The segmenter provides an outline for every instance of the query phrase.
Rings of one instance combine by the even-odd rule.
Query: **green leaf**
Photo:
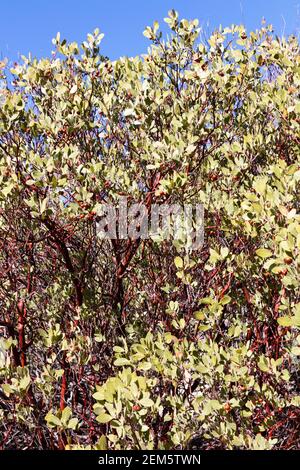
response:
[[[77,85],[75,84],[71,87],[70,92],[70,94],[75,94],[77,90]]]
[[[125,117],[131,116],[135,114],[134,109],[132,108],[129,108],[125,109],[123,113]]]
[[[102,391],[97,391],[97,392],[93,394],[93,398],[96,400],[102,401],[104,398],[104,392]]]
[[[70,429],[75,430],[77,428],[78,422],[78,418],[71,418],[68,423],[67,426]]]
[[[113,418],[108,414],[103,411],[101,412],[100,412],[96,418],[96,419],[99,423],[104,424],[110,422]]]
[[[231,297],[228,295],[223,295],[225,296],[221,299],[220,303],[221,305],[225,305],[231,302]]]
[[[72,414],[72,412],[71,408],[67,406],[67,407],[64,408],[62,412],[61,418],[61,422],[65,425],[66,425],[68,421]]]
[[[144,407],[150,407],[154,405],[154,401],[152,399],[148,398],[143,398],[140,400],[140,404]]]
[[[98,441],[97,445],[97,449],[102,450],[107,450],[107,440],[105,435],[102,435]]]
[[[259,369],[264,372],[269,372],[269,367],[267,359],[263,356],[260,356],[258,364]]]
[[[55,416],[52,412],[48,412],[46,416],[45,417],[46,422],[47,422],[50,427],[61,426],[62,423],[61,422],[59,418]]]
[[[128,359],[124,358],[119,358],[115,360],[114,363],[115,366],[120,366],[131,365],[131,363]]]
[[[4,196],[6,196],[12,192],[14,185],[14,183],[12,182],[10,183],[8,183],[1,191]]]
[[[268,249],[262,248],[257,250],[256,249],[256,254],[260,257],[264,259],[272,256],[272,251]]]
[[[151,39],[152,37],[152,31],[150,27],[148,26],[143,32],[143,34],[146,38]]]
[[[177,269],[182,269],[183,267],[183,261],[181,257],[177,256],[176,258],[175,256],[174,263]]]
[[[292,326],[299,327],[300,325],[300,318],[297,316],[288,317],[290,316],[285,316],[283,317],[279,317],[277,320],[279,324],[280,325],[284,327],[294,327]]]
[[[30,377],[31,376],[27,375],[21,379],[19,385],[21,390],[26,390],[29,385],[31,381]]]
[[[205,317],[204,313],[201,311],[195,311],[194,314],[194,318],[197,320],[203,320]]]
[[[42,215],[45,211],[47,207],[48,199],[49,198],[45,198],[40,204],[40,212]]]
[[[13,391],[10,385],[6,383],[4,383],[1,388],[2,388],[2,389],[5,394],[5,395],[10,396],[11,393],[13,393]]]
[[[268,179],[267,177],[263,177],[258,179],[254,182],[253,187],[258,194],[264,194],[265,192]]]

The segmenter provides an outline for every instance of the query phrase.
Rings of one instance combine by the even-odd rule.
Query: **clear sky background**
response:
[[[106,34],[102,44],[102,53],[113,59],[123,55],[133,56],[145,52],[149,43],[142,33],[146,26],[157,20],[162,24],[168,10],[172,8],[178,10],[181,16],[189,19],[198,18],[205,29],[210,31],[220,25],[227,26],[233,23],[244,23],[248,29],[254,29],[260,26],[262,17],[266,18],[267,22],[273,24],[278,35],[287,34],[299,34],[300,28],[300,0],[146,0],[0,0],[0,59],[6,57],[10,60],[16,60],[20,54],[27,55],[30,51],[35,57],[49,56],[52,49],[51,39],[60,31],[61,37],[73,41],[82,42],[85,38],[87,33],[98,27]]]

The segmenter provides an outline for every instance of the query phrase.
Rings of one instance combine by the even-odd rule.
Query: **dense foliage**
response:
[[[165,40],[156,22],[143,33],[152,43],[146,55],[112,61],[100,54],[99,46],[103,35],[97,30],[80,46],[55,37],[53,57],[39,60],[25,57],[9,71],[1,65],[0,132],[0,430],[2,448],[178,449],[183,448],[253,449],[300,448],[300,395],[299,391],[300,321],[299,274],[300,253],[299,166],[300,57],[296,38],[278,38],[267,25],[250,34],[241,26],[220,29],[206,39],[195,21],[180,20],[173,10],[166,19],[171,31]],[[95,224],[104,202],[118,202],[118,196],[127,196],[130,202],[144,202],[149,209],[153,203],[203,203],[205,211],[205,241],[200,250],[184,251],[184,242],[155,239],[103,240],[96,236]]]

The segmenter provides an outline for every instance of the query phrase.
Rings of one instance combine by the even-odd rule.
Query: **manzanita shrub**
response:
[[[300,448],[300,395],[299,391],[300,319],[299,272],[300,254],[300,215],[299,211],[300,145],[300,58],[297,38],[278,38],[267,25],[248,33],[242,25],[218,29],[207,39],[195,21],[180,20],[175,10],[165,20],[171,29],[165,40],[156,22],[143,33],[152,43],[145,55],[112,61],[100,54],[101,35],[97,29],[79,46],[56,37],[52,57],[38,60],[26,56],[10,70],[1,62],[0,133],[0,406],[1,448],[38,449],[291,449]],[[141,239],[102,239],[97,237],[96,222],[104,203],[117,203],[119,196],[126,196],[129,203],[143,202],[150,211],[151,204],[203,203],[205,239],[201,248],[185,251],[180,240]]]

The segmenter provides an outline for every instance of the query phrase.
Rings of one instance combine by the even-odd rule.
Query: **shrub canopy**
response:
[[[8,72],[2,63],[0,114],[0,315],[1,440],[3,448],[88,448],[107,449],[244,448],[248,449],[299,448],[299,401],[300,309],[299,286],[300,240],[299,187],[299,115],[300,55],[296,38],[278,38],[267,25],[249,34],[242,25],[218,30],[206,40],[196,21],[180,20],[173,10],[166,19],[171,31],[167,39],[162,38],[157,21],[143,33],[152,42],[146,55],[112,61],[100,54],[101,33],[94,31],[81,46],[55,37],[52,58],[36,59],[25,57]],[[184,240],[104,240],[97,237],[95,225],[104,203],[116,203],[121,195],[133,203],[204,204],[205,240],[200,250],[184,251]]]

